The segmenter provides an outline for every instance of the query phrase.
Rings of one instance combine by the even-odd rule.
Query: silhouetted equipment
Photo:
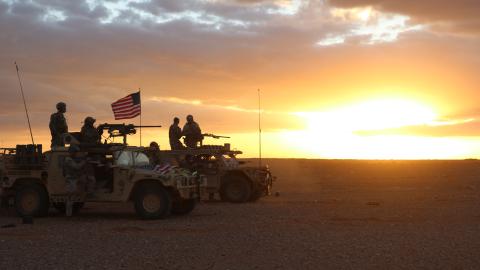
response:
[[[227,139],[231,138],[227,136],[222,136],[209,133],[205,133],[201,135],[205,137],[210,137],[216,139],[225,138],[229,138]]]
[[[126,139],[127,135],[131,135],[136,134],[136,129],[139,128],[158,128],[162,126],[160,125],[148,125],[144,126],[129,124],[113,124],[105,123],[98,126],[97,129],[99,132],[99,134],[102,134],[105,129],[108,132],[109,136],[108,138],[122,137],[123,139],[123,144],[127,144],[127,140]]]
[[[31,165],[40,164],[42,161],[42,146],[41,144],[37,145],[30,144],[28,145],[18,145],[16,146],[15,155],[15,163],[18,164],[27,165]]]

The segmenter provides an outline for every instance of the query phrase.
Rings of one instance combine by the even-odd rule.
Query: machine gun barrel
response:
[[[226,136],[222,136],[208,133],[203,133],[205,134],[201,134],[205,137],[211,137],[215,139],[225,138],[229,139],[231,137]]]
[[[109,134],[109,137],[123,137],[123,141],[125,145],[126,143],[126,136],[136,134],[136,128],[157,128],[162,126],[160,125],[145,125],[121,124],[115,124],[103,123],[105,124],[100,124],[97,128],[99,134],[102,134],[104,130],[107,130]]]

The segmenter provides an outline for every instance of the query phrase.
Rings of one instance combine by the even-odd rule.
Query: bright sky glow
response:
[[[414,125],[422,125],[431,123],[437,118],[436,114],[428,107],[413,101],[397,99],[380,99],[357,104],[327,112],[300,112],[295,114],[306,119],[310,130],[316,130],[320,133],[326,130],[330,131],[351,132],[362,130],[374,130],[391,128]]]
[[[437,138],[410,136],[388,135],[363,136],[355,134],[355,131],[364,130],[378,130],[399,127],[421,125],[429,125],[435,123],[437,116],[433,110],[422,104],[408,100],[396,99],[380,99],[366,102],[324,112],[301,112],[295,114],[305,119],[308,127],[302,131],[286,131],[282,133],[282,138],[288,145],[295,145],[295,149],[310,157],[339,158],[396,159],[431,159],[444,157],[447,152],[450,157],[462,158],[469,155],[473,149],[479,147],[478,143],[456,138]]]

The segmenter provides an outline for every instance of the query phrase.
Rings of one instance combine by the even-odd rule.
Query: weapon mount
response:
[[[136,129],[139,128],[157,128],[162,126],[160,125],[145,125],[139,126],[141,125],[125,124],[113,124],[105,123],[98,126],[97,129],[100,135],[102,135],[104,130],[108,131],[109,136],[108,138],[122,137],[123,139],[123,144],[127,145],[127,135],[131,135],[136,134]]]

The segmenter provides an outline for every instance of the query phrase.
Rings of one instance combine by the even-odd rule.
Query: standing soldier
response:
[[[184,126],[182,131],[182,135],[185,136],[184,142],[188,148],[196,148],[199,142],[203,141],[203,136],[201,132],[201,130],[199,126],[194,120],[192,115],[188,115],[186,118],[187,122]]]
[[[63,166],[63,173],[65,178],[66,184],[66,189],[68,196],[66,203],[66,215],[71,217],[73,204],[75,197],[81,194],[78,187],[79,183],[83,182],[86,174],[86,163],[85,159],[81,156],[80,149],[77,145],[70,145],[68,150],[70,155],[65,158]]]
[[[94,124],[96,120],[92,117],[89,116],[85,118],[84,123],[84,124],[81,129],[81,141],[82,143],[91,144],[98,144],[100,141],[100,134],[98,130],[94,127]]]
[[[169,131],[169,140],[171,148],[171,150],[178,150],[184,148],[184,147],[180,141],[180,139],[182,136],[182,131],[180,127],[179,126],[179,118],[177,117],[175,117],[172,125],[170,126]]]
[[[66,111],[66,105],[64,102],[60,102],[56,104],[57,112],[52,114],[50,118],[49,128],[50,128],[52,138],[51,141],[51,146],[52,148],[56,146],[65,146],[62,135],[68,132],[68,127],[66,119],[64,115]]]

